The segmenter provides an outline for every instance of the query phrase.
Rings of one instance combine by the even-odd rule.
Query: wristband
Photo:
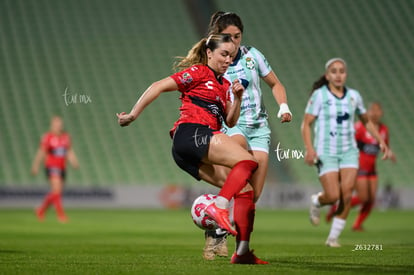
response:
[[[281,105],[280,103],[280,108],[278,113],[277,116],[279,119],[283,114],[287,113],[291,115],[292,117],[292,114],[289,109],[288,105],[286,103],[282,103]]]

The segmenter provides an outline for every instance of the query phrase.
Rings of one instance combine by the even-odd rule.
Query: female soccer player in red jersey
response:
[[[363,231],[362,225],[370,213],[375,203],[377,190],[378,180],[376,168],[376,159],[380,150],[378,142],[367,130],[361,121],[355,122],[355,136],[359,151],[359,168],[355,188],[356,194],[353,195],[351,201],[351,207],[361,205],[358,215],[353,225],[352,229],[355,231]],[[367,113],[369,118],[375,126],[387,145],[389,145],[389,134],[387,126],[381,122],[383,111],[380,103],[376,102],[371,103]],[[326,218],[328,222],[332,219],[337,207],[333,205]],[[396,157],[390,149],[389,151],[389,158],[394,162],[396,161]]]
[[[254,47],[241,45],[244,30],[244,26],[240,17],[236,13],[219,11],[211,16],[208,33],[225,33],[230,34],[236,46],[237,53],[235,58],[224,76],[227,80],[240,79],[246,90],[242,99],[240,116],[236,126],[231,128],[225,127],[226,134],[248,150],[258,161],[259,166],[253,175],[249,185],[234,197],[233,217],[238,233],[236,240],[236,250],[232,257],[233,262],[256,262],[251,256],[249,245],[251,234],[253,230],[255,211],[255,204],[262,192],[264,185],[268,167],[270,136],[271,132],[267,120],[267,114],[262,97],[261,80],[265,82],[271,90],[275,100],[280,106],[278,115],[282,123],[291,121],[292,115],[288,107],[286,92],[284,87],[261,52]],[[219,230],[206,231],[206,240],[203,252],[203,257],[208,260],[212,260],[217,256],[227,256],[227,249],[225,235]],[[222,166],[215,166],[210,176],[206,180],[220,187],[223,183],[229,170]]]
[[[65,176],[66,159],[68,159],[71,164],[74,168],[78,168],[79,166],[77,158],[71,146],[71,141],[68,133],[64,132],[63,123],[61,117],[56,116],[51,119],[50,131],[43,136],[38,150],[34,159],[31,172],[32,171],[33,176],[37,174],[42,160],[45,159],[45,166],[46,172],[51,188],[50,192],[45,197],[41,206],[36,209],[35,211],[39,221],[43,221],[47,208],[52,204],[54,205],[57,213],[58,220],[63,223],[67,222],[67,217],[64,212],[63,206],[61,201],[61,197]]]
[[[244,89],[237,79],[232,84],[222,77],[231,63],[235,53],[235,47],[230,35],[211,35],[207,38],[204,38],[194,45],[186,57],[182,59],[177,67],[185,69],[154,83],[146,90],[129,113],[123,112],[117,115],[120,126],[126,126],[138,118],[142,111],[162,93],[170,91],[180,91],[182,104],[180,108],[180,116],[169,133],[173,139],[172,155],[178,166],[198,180],[204,178],[209,172],[214,164],[222,165],[232,168],[214,203],[206,209],[207,214],[217,222],[220,227],[225,229],[235,236],[237,233],[230,221],[228,209],[230,199],[245,186],[258,165],[254,157],[228,136],[220,132],[224,120],[228,126],[234,126],[239,116],[241,99]],[[230,101],[230,89],[234,96],[233,102]]]

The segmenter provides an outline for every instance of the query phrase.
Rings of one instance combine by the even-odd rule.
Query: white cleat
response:
[[[214,260],[215,258],[215,248],[216,240],[211,236],[206,236],[205,242],[205,246],[203,250],[203,258],[207,260]]]
[[[225,234],[221,236],[216,236],[214,237],[207,234],[205,234],[205,246],[203,250],[203,258],[207,260],[214,260],[216,255],[222,257],[227,257],[228,255],[227,241],[226,234]]]
[[[315,194],[311,196],[311,200],[309,213],[310,215],[310,222],[315,226],[319,225],[320,221],[320,208],[316,206],[313,202],[317,198],[318,194]]]
[[[339,244],[337,239],[329,238],[328,238],[325,243],[327,245],[325,246],[337,248],[342,246]]]

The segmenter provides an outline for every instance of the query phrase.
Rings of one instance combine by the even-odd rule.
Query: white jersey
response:
[[[313,115],[317,117],[315,123],[314,147],[318,155],[337,155],[347,151],[353,148],[357,148],[354,132],[355,113],[357,115],[366,113],[362,98],[359,92],[353,89],[345,88],[343,97],[339,98],[332,94],[326,85],[325,85],[314,91],[308,102],[305,113]]]
[[[224,76],[227,79],[232,82],[237,78],[245,88],[245,89],[242,99],[240,115],[237,124],[242,127],[255,127],[259,128],[268,126],[266,110],[262,102],[262,94],[260,86],[260,81],[261,77],[264,77],[269,74],[272,70],[264,56],[256,49],[254,47],[240,46],[239,52],[234,61],[230,66]]]

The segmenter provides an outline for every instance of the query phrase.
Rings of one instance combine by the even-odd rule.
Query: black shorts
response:
[[[48,179],[52,176],[60,176],[64,181],[66,174],[65,169],[58,168],[54,167],[46,167],[45,170],[46,176]]]
[[[207,154],[211,138],[215,134],[221,131],[214,130],[205,125],[190,123],[182,123],[177,127],[173,137],[173,141],[172,154],[175,161],[178,166],[198,180],[202,180],[199,176],[199,167],[200,167],[202,158]]]
[[[359,177],[376,177],[377,175],[377,174],[376,170],[365,170],[359,169],[357,175]]]

